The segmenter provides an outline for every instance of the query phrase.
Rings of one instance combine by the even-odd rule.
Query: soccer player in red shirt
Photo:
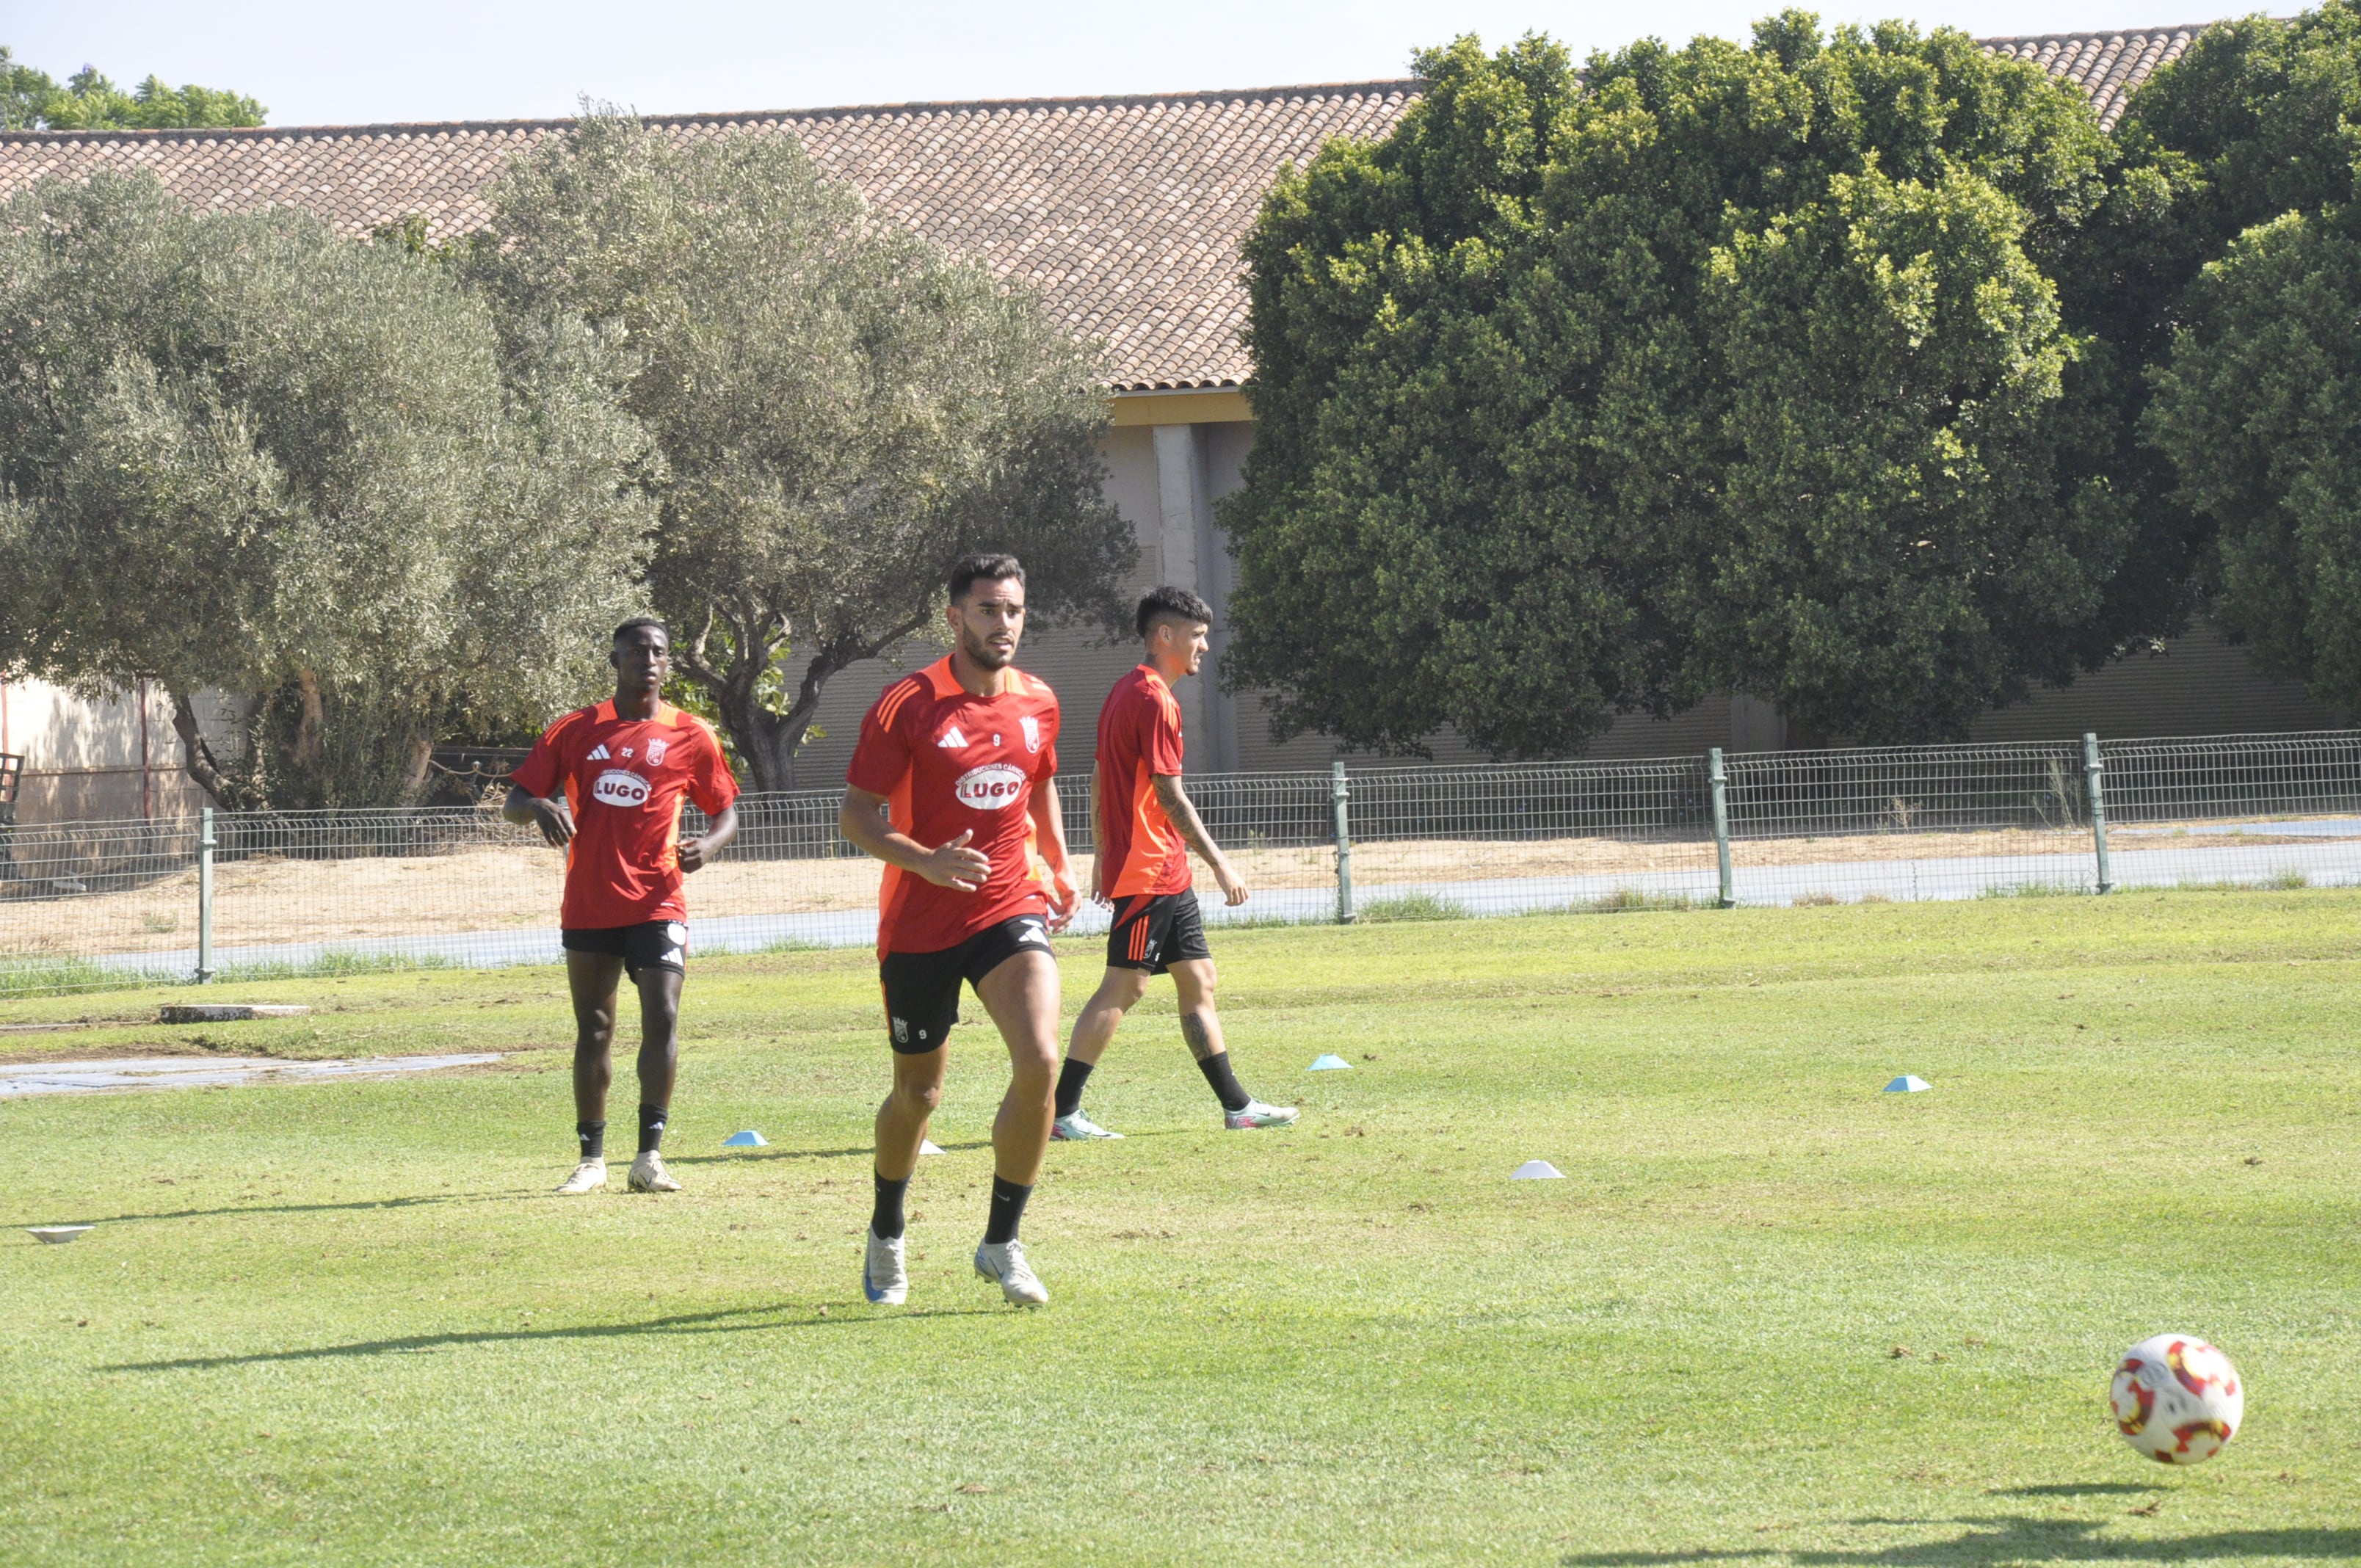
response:
[[[637,618],[616,629],[610,659],[618,676],[612,698],[568,714],[550,726],[512,776],[503,815],[511,822],[536,824],[549,844],[567,850],[560,927],[577,1032],[573,1069],[580,1164],[558,1191],[583,1194],[606,1185],[603,1145],[620,977],[627,973],[639,992],[643,1039],[638,1058],[640,1137],[628,1184],[633,1191],[677,1191],[658,1152],[677,1068],[676,1023],[688,943],[683,879],[717,855],[737,833],[736,784],[716,735],[704,722],[660,700],[669,672],[669,635],[660,621]],[[703,837],[679,839],[680,803],[686,795],[711,819]]]
[[[906,1298],[904,1199],[944,1081],[947,1037],[958,1019],[962,980],[972,986],[1009,1049],[1013,1077],[994,1124],[994,1174],[986,1233],[973,1258],[977,1274],[997,1281],[1010,1304],[1042,1305],[1048,1294],[1027,1262],[1017,1230],[1047,1147],[1058,1047],[1060,982],[1048,937],[1069,924],[1077,907],[1054,784],[1060,708],[1048,685],[1013,667],[1027,613],[1024,570],[1013,555],[983,554],[963,558],[950,575],[946,617],[954,642],[946,658],[888,686],[862,723],[839,823],[847,839],[884,862],[879,929],[880,969],[894,1064],[893,1090],[876,1115],[875,1199],[863,1264],[863,1290],[870,1302],[901,1304]]]
[[[1246,903],[1250,891],[1211,839],[1182,785],[1184,747],[1180,707],[1170,689],[1178,680],[1199,673],[1207,648],[1212,611],[1201,598],[1186,589],[1159,586],[1140,601],[1135,624],[1147,647],[1145,661],[1115,685],[1100,714],[1093,790],[1097,838],[1092,897],[1114,909],[1104,978],[1078,1017],[1056,1091],[1053,1137],[1072,1140],[1121,1137],[1088,1119],[1080,1105],[1084,1085],[1128,1010],[1144,996],[1151,975],[1170,972],[1176,982],[1182,1036],[1224,1110],[1226,1128],[1245,1130],[1292,1124],[1300,1112],[1256,1101],[1240,1087],[1232,1069],[1214,1002],[1216,974],[1192,885],[1189,849],[1206,861],[1231,907]]]

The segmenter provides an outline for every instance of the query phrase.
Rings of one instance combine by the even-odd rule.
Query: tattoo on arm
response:
[[[1213,1053],[1210,1036],[1202,1017],[1193,1013],[1183,1013],[1180,1020],[1181,1031],[1194,1059],[1201,1062],[1208,1059]]]
[[[1219,853],[1186,793],[1180,775],[1154,774],[1152,778],[1154,789],[1167,817],[1196,852],[1210,864],[1218,861]]]

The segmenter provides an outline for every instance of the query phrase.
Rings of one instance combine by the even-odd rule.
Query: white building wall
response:
[[[193,813],[207,801],[181,768],[181,748],[172,726],[172,705],[165,693],[144,685],[104,698],[91,700],[43,681],[0,680],[0,752],[25,758],[16,819],[27,824],[68,820],[180,817]],[[196,699],[201,722],[214,738],[230,727],[228,710],[215,694],[205,693]]]

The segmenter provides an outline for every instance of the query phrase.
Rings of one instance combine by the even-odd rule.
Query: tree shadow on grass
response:
[[[1946,1541],[1855,1550],[1756,1548],[1658,1552],[1570,1553],[1557,1559],[1561,1568],[1637,1568],[1767,1558],[1833,1568],[1960,1568],[2034,1561],[2066,1563],[2136,1559],[2173,1563],[2232,1557],[2361,1557],[2361,1529],[2334,1528],[2235,1530],[2158,1539],[2103,1534],[2114,1521],[2015,1518],[1953,1519],[1967,1531]],[[1850,1522],[1924,1525],[1937,1521],[1880,1519]]]
[[[462,1193],[424,1194],[404,1197],[319,1202],[272,1204],[243,1204],[78,1218],[67,1223],[52,1219],[0,1222],[0,1228],[12,1228],[23,1223],[76,1223],[106,1224],[275,1213],[291,1214],[398,1210],[450,1203],[513,1199],[527,1195],[513,1190]]]
[[[1005,1314],[1009,1310],[993,1305],[868,1313],[853,1310],[841,1317],[828,1316],[828,1310],[773,1306],[671,1315],[637,1322],[590,1324],[547,1328],[455,1331],[290,1350],[115,1364],[100,1369],[118,1373],[215,1369],[228,1366],[290,1364],[305,1361],[424,1353],[471,1346],[633,1337],[705,1335],[799,1329],[887,1328],[911,1320]]]

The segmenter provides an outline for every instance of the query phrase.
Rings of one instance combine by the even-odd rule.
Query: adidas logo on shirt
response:
[[[592,751],[588,754],[588,761],[603,761],[611,760],[610,754],[607,747],[602,743],[594,748]]]
[[[946,731],[937,744],[941,748],[965,748],[969,743],[957,727],[954,726]]]

